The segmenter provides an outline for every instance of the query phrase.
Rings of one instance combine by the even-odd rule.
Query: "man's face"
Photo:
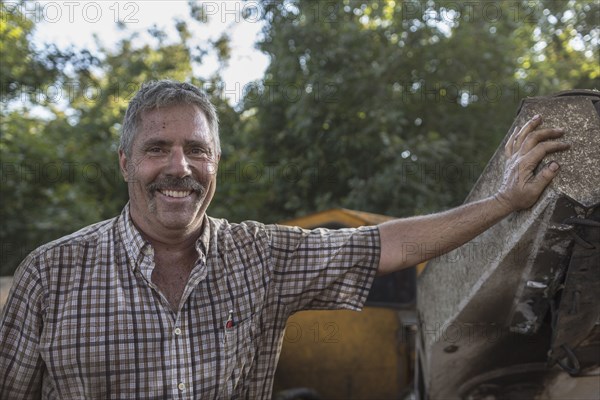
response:
[[[204,114],[195,105],[176,105],[145,112],[142,116],[142,121],[133,142],[130,158],[121,151],[119,157],[122,173],[128,184],[131,216],[135,224],[147,235],[156,240],[162,240],[199,231],[205,211],[214,195],[216,183],[216,174],[219,158]]]

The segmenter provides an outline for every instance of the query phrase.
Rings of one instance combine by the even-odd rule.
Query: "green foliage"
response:
[[[250,131],[259,153],[256,158],[280,171],[294,167],[302,179],[281,179],[264,182],[270,193],[259,214],[271,221],[332,207],[345,207],[400,216],[430,212],[461,203],[510,125],[519,102],[524,96],[541,95],[568,88],[590,88],[598,85],[598,49],[591,43],[599,41],[598,6],[585,2],[538,2],[372,1],[317,2],[298,0],[284,3],[263,2],[267,22],[259,48],[273,59],[264,78],[245,99],[244,107],[256,114],[256,130]],[[582,49],[575,51],[570,40],[580,36]]]
[[[319,1],[299,0],[281,2],[261,1],[265,25],[258,48],[272,58],[264,79],[252,85],[240,105],[227,102],[221,76],[198,77],[192,71],[209,53],[217,56],[222,68],[233,60],[228,35],[199,46],[185,21],[172,21],[179,37],[174,43],[157,26],[149,30],[154,42],[140,45],[137,36],[124,30],[125,38],[113,50],[100,46],[99,51],[34,47],[30,41],[35,25],[12,6],[10,10],[2,3],[0,23],[1,133],[0,275],[10,274],[22,258],[34,247],[94,222],[116,215],[128,199],[118,168],[116,151],[122,118],[129,99],[144,81],[168,77],[190,81],[205,88],[218,108],[221,122],[222,146],[218,190],[208,213],[233,220],[256,219],[271,222],[333,207],[345,207],[399,216],[430,212],[461,203],[512,122],[517,105],[523,97],[548,94],[563,89],[599,87],[598,45],[600,41],[599,3],[586,1],[390,1]],[[201,3],[189,2],[194,23],[204,24],[209,18]]]
[[[9,89],[3,91],[0,152],[2,185],[0,191],[2,202],[0,213],[3,223],[0,229],[1,256],[0,275],[10,274],[27,253],[37,246],[74,231],[86,225],[118,215],[128,199],[126,186],[123,182],[118,166],[117,150],[121,124],[128,102],[143,82],[154,79],[168,78],[191,81],[200,86],[207,86],[219,110],[224,131],[231,131],[238,118],[219,90],[222,85],[217,75],[204,80],[192,76],[192,55],[197,49],[190,48],[187,27],[180,21],[176,23],[181,42],[173,44],[164,44],[164,33],[153,27],[151,33],[158,44],[137,46],[134,34],[120,42],[115,50],[100,47],[98,58],[92,57],[88,51],[54,52],[40,52],[29,45],[33,23],[12,10],[2,17],[2,87]],[[39,74],[30,75],[22,70],[38,65]],[[228,46],[223,38],[219,44],[224,49]],[[59,59],[62,68],[56,68]]]
[[[18,11],[18,6],[9,7],[4,2],[0,2],[0,45],[0,76],[2,77],[1,100],[18,95],[17,91],[25,87],[34,87],[52,80],[56,75],[52,68],[39,59],[32,57],[32,50],[28,41],[34,24]]]

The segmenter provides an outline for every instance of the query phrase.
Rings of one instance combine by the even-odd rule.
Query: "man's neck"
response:
[[[172,252],[180,254],[184,254],[188,252],[195,251],[197,241],[201,235],[205,226],[205,216],[203,216],[201,222],[197,228],[193,228],[182,230],[171,230],[165,229],[160,232],[157,232],[151,229],[143,229],[144,225],[137,222],[135,217],[131,214],[131,220],[143,239],[151,244],[155,252]]]
[[[196,251],[196,242],[200,236],[200,232],[195,234],[178,237],[172,237],[167,240],[162,239],[160,240],[148,236],[142,233],[143,237],[151,244],[155,253],[165,253],[184,254],[194,252]]]

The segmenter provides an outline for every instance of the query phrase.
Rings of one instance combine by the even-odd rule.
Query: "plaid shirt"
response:
[[[0,399],[40,398],[55,399],[109,398],[114,399],[156,399],[269,398],[287,319],[293,312],[306,309],[362,308],[376,271],[380,255],[379,233],[376,227],[332,231],[323,229],[309,230],[251,222],[233,224],[221,219],[206,218],[203,232],[196,245],[200,257],[190,276],[177,312],[173,311],[166,299],[152,282],[153,250],[131,223],[127,205],[119,217],[95,224],[41,247],[28,256],[18,269],[0,324]],[[233,309],[233,327],[225,322]]]

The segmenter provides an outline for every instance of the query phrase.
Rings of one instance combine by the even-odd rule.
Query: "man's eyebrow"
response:
[[[156,146],[163,146],[171,144],[171,142],[164,139],[149,139],[143,143],[144,148],[145,147]]]
[[[171,146],[174,142],[169,140],[158,138],[150,138],[144,142],[142,147],[147,148],[155,146],[162,147],[167,146]],[[199,147],[211,149],[211,143],[207,141],[199,140],[185,140],[184,146],[189,147]]]
[[[186,146],[192,146],[209,147],[210,145],[211,144],[207,141],[193,140],[186,140],[185,143]]]

